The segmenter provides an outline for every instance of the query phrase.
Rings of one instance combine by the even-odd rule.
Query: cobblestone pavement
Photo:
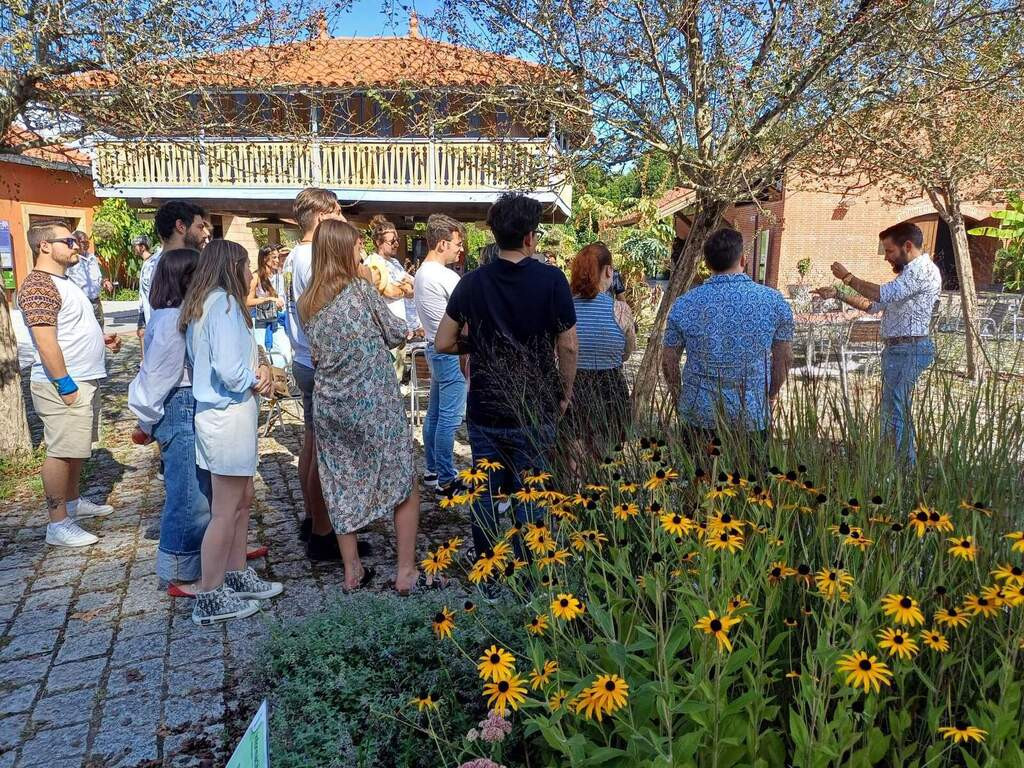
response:
[[[112,517],[84,521],[84,527],[100,536],[99,544],[79,550],[57,549],[44,544],[45,517],[38,486],[26,480],[12,498],[0,504],[0,767],[67,766],[223,766],[235,740],[250,719],[252,694],[244,695],[246,676],[273,621],[299,618],[317,612],[341,593],[341,565],[310,563],[295,535],[302,507],[296,467],[301,425],[290,416],[260,443],[261,459],[249,543],[269,545],[270,555],[254,564],[264,576],[284,582],[285,592],[256,617],[211,628],[197,628],[190,620],[191,601],[173,599],[158,590],[154,571],[156,544],[142,536],[158,515],[164,499],[153,448],[134,446],[128,437],[134,422],[125,404],[127,384],[137,368],[138,348],[133,338],[110,362],[111,375],[104,388],[104,437],[87,470],[82,495],[114,505]],[[383,524],[367,533],[375,554],[366,561],[377,565],[377,588],[387,588],[393,576],[394,556],[390,524]],[[438,510],[427,496],[422,507],[421,527],[433,542],[468,530],[466,524]],[[428,538],[421,532],[421,552]]]

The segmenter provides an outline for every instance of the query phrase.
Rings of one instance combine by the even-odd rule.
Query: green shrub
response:
[[[440,720],[449,738],[459,739],[488,714],[479,697],[475,660],[452,652],[452,645],[437,640],[429,619],[443,605],[456,613],[456,635],[470,649],[489,645],[492,633],[510,636],[525,623],[524,614],[513,605],[489,606],[480,602],[472,616],[464,611],[465,598],[447,590],[417,598],[365,593],[341,600],[315,619],[274,626],[263,660],[260,684],[271,704],[271,734],[275,768],[355,768],[359,767],[418,768],[441,764],[435,741],[415,725],[426,720],[409,701],[428,692],[440,698],[439,713],[432,716],[435,727]],[[519,735],[517,730],[503,744],[505,756],[516,751]]]

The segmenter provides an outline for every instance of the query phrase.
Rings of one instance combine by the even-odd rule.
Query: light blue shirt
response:
[[[237,302],[222,289],[212,290],[204,303],[203,316],[198,320],[190,322],[186,334],[186,349],[192,364],[192,379],[193,395],[200,410],[211,408],[222,409],[233,403],[239,403],[253,396],[251,389],[257,379],[255,370],[256,352],[252,332]]]
[[[177,387],[186,387],[190,385],[189,371],[186,362],[186,345],[184,336],[178,331],[179,307],[153,310],[151,320],[147,323],[144,342],[146,353],[143,357],[139,372],[129,386],[128,395],[128,406],[137,417],[140,425],[149,435],[164,416],[164,403],[169,394]]]
[[[717,428],[719,413],[729,422],[754,430],[766,430],[768,421],[767,394],[770,384],[771,349],[774,342],[792,341],[794,329],[793,313],[779,291],[755,283],[744,273],[713,276],[678,299],[669,313],[664,341],[666,348],[685,348],[686,354],[679,405],[679,416],[690,425],[710,429]]]
[[[97,301],[101,295],[103,277],[98,258],[95,253],[80,253],[78,262],[67,269],[64,275],[80,287],[91,302]]]

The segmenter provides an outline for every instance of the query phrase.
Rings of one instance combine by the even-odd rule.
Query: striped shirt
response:
[[[577,368],[584,370],[604,370],[621,368],[623,361],[623,355],[626,345],[626,336],[616,320],[614,313],[614,300],[606,293],[600,293],[594,299],[573,298],[577,319],[577,330],[579,349]]]

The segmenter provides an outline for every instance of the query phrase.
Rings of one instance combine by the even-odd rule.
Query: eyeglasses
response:
[[[64,238],[52,239],[45,241],[51,244],[62,243],[70,249],[78,246],[78,242],[76,238],[72,237],[68,237]]]

